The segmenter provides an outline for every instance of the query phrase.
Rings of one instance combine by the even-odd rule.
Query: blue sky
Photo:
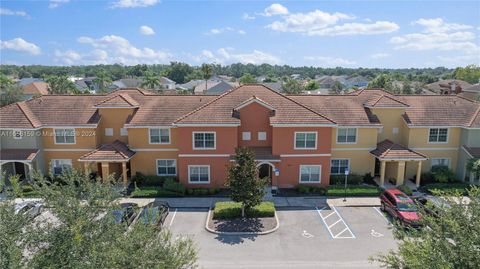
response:
[[[447,66],[452,67],[480,63],[480,1],[273,1],[210,1],[126,0],[92,1],[58,0],[30,1],[21,0],[15,1],[2,0],[0,4],[1,34],[1,64],[75,65],[119,63],[127,65],[142,63],[168,63],[172,61],[181,61],[196,65],[206,62],[229,64],[233,62],[283,64],[296,66],[347,67],[386,67],[391,68]]]

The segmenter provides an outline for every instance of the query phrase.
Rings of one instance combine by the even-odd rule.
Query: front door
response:
[[[374,172],[374,176],[380,176],[380,166],[381,166],[380,162],[378,158],[375,158],[375,165]]]
[[[269,164],[261,164],[259,168],[259,178],[263,178],[268,177],[268,181],[267,179],[268,185],[271,185],[271,178],[272,180],[271,173],[272,170]]]

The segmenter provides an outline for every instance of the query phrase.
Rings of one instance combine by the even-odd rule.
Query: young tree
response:
[[[474,84],[480,82],[480,67],[477,65],[469,65],[463,68],[461,67],[456,68],[453,75],[455,79],[463,80],[470,83]]]
[[[17,84],[14,84],[14,83],[11,79],[6,76],[2,74],[0,76],[0,107],[6,106],[6,105],[20,101],[21,101],[22,97],[22,91],[21,87]]]
[[[260,204],[264,195],[264,190],[263,190],[267,183],[266,179],[260,179],[258,175],[258,170],[256,166],[255,158],[253,150],[249,148],[237,148],[236,150],[235,163],[230,166],[226,186],[230,188],[231,192],[231,199],[236,202],[240,202],[242,205],[242,217],[245,217],[245,211]]]
[[[338,81],[335,81],[335,82],[329,92],[332,94],[341,94],[344,87],[343,84]]]
[[[213,73],[213,69],[211,65],[209,64],[205,64],[204,62],[201,67],[202,73],[202,77],[205,81],[205,90],[206,90],[208,86],[207,85],[207,81],[211,78]]]
[[[442,206],[435,209],[438,213],[438,217],[428,215],[421,212],[423,228],[418,230],[406,229],[396,225],[395,232],[395,236],[399,241],[397,250],[392,250],[388,254],[378,256],[372,259],[379,262],[384,266],[388,268],[409,268],[413,269],[436,268],[477,268],[480,263],[480,189],[477,187],[471,189],[468,193],[470,200],[468,205],[463,202],[460,194],[453,195],[436,193],[447,202],[449,206]],[[427,203],[427,207],[433,207]]]
[[[303,88],[299,81],[294,79],[288,78],[286,82],[283,84],[282,88],[285,93],[290,94],[299,94],[303,92]]]
[[[244,74],[242,77],[241,76],[239,80],[240,84],[246,84],[253,83],[257,83],[256,79],[252,74],[248,73]]]
[[[51,75],[53,76],[48,76],[45,81],[48,83],[48,89],[51,94],[72,94],[77,92],[77,90],[74,83],[73,82],[69,80],[67,76],[55,76]]]
[[[160,232],[152,225],[137,222],[128,227],[122,223],[118,224],[114,221],[113,210],[121,208],[116,203],[121,194],[110,183],[110,179],[103,183],[101,179],[92,180],[89,176],[77,171],[71,171],[60,176],[58,184],[50,182],[36,174],[34,188],[42,198],[45,207],[52,214],[47,222],[45,217],[38,217],[34,220],[26,221],[24,214],[15,214],[13,196],[0,203],[0,231],[2,235],[0,239],[0,268],[166,268],[190,268],[195,267],[196,257],[196,251],[190,239],[172,239],[170,232],[164,228]]]
[[[473,174],[477,177],[480,177],[480,158],[472,158],[468,161],[467,166],[467,171]]]
[[[410,81],[405,80],[404,82],[403,80],[402,90],[402,94],[413,94],[413,91]]]
[[[305,86],[305,90],[308,91],[312,91],[316,90],[320,88],[319,84],[314,80],[309,80]]]
[[[96,73],[96,76],[94,80],[92,81],[98,86],[99,90],[98,92],[100,93],[104,93],[108,91],[107,88],[107,87],[112,81],[112,80],[109,74],[103,69],[102,69]]]
[[[177,62],[171,62],[169,69],[166,71],[167,75],[167,77],[176,82],[177,83],[183,83],[187,82],[186,79],[193,71],[193,68],[189,65],[185,63]]]
[[[160,80],[158,76],[153,72],[151,71],[147,71],[146,73],[145,71],[143,78],[143,82],[141,83],[141,87],[147,87],[150,89],[155,89],[156,86],[160,86]]]

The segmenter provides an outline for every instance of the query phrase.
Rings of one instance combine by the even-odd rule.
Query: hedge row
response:
[[[241,217],[241,203],[233,202],[217,202],[213,211],[213,219],[230,219],[237,218]],[[273,202],[262,202],[261,204],[255,207],[250,209],[245,212],[247,217],[255,218],[268,217],[274,217],[275,213],[275,208]]]

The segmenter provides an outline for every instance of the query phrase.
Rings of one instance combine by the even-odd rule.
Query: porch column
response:
[[[127,167],[126,162],[122,162],[122,172],[123,180],[123,184],[126,186],[128,182],[127,175]]]
[[[101,163],[102,171],[102,178],[104,182],[106,181],[109,175],[109,163],[107,162],[103,162]]]
[[[84,162],[84,170],[85,174],[88,174],[89,170],[89,163],[88,162]]]
[[[386,163],[387,162],[383,160],[381,161],[380,176],[380,187],[384,187],[385,173]]]
[[[29,180],[32,180],[33,176],[33,168],[32,163],[28,163],[26,164],[28,167]]]
[[[416,186],[419,187],[420,185],[421,176],[422,166],[422,161],[418,161],[417,167],[416,182]]]
[[[405,161],[400,161],[398,162],[397,171],[397,175],[396,186],[402,185],[404,184],[405,170]]]

